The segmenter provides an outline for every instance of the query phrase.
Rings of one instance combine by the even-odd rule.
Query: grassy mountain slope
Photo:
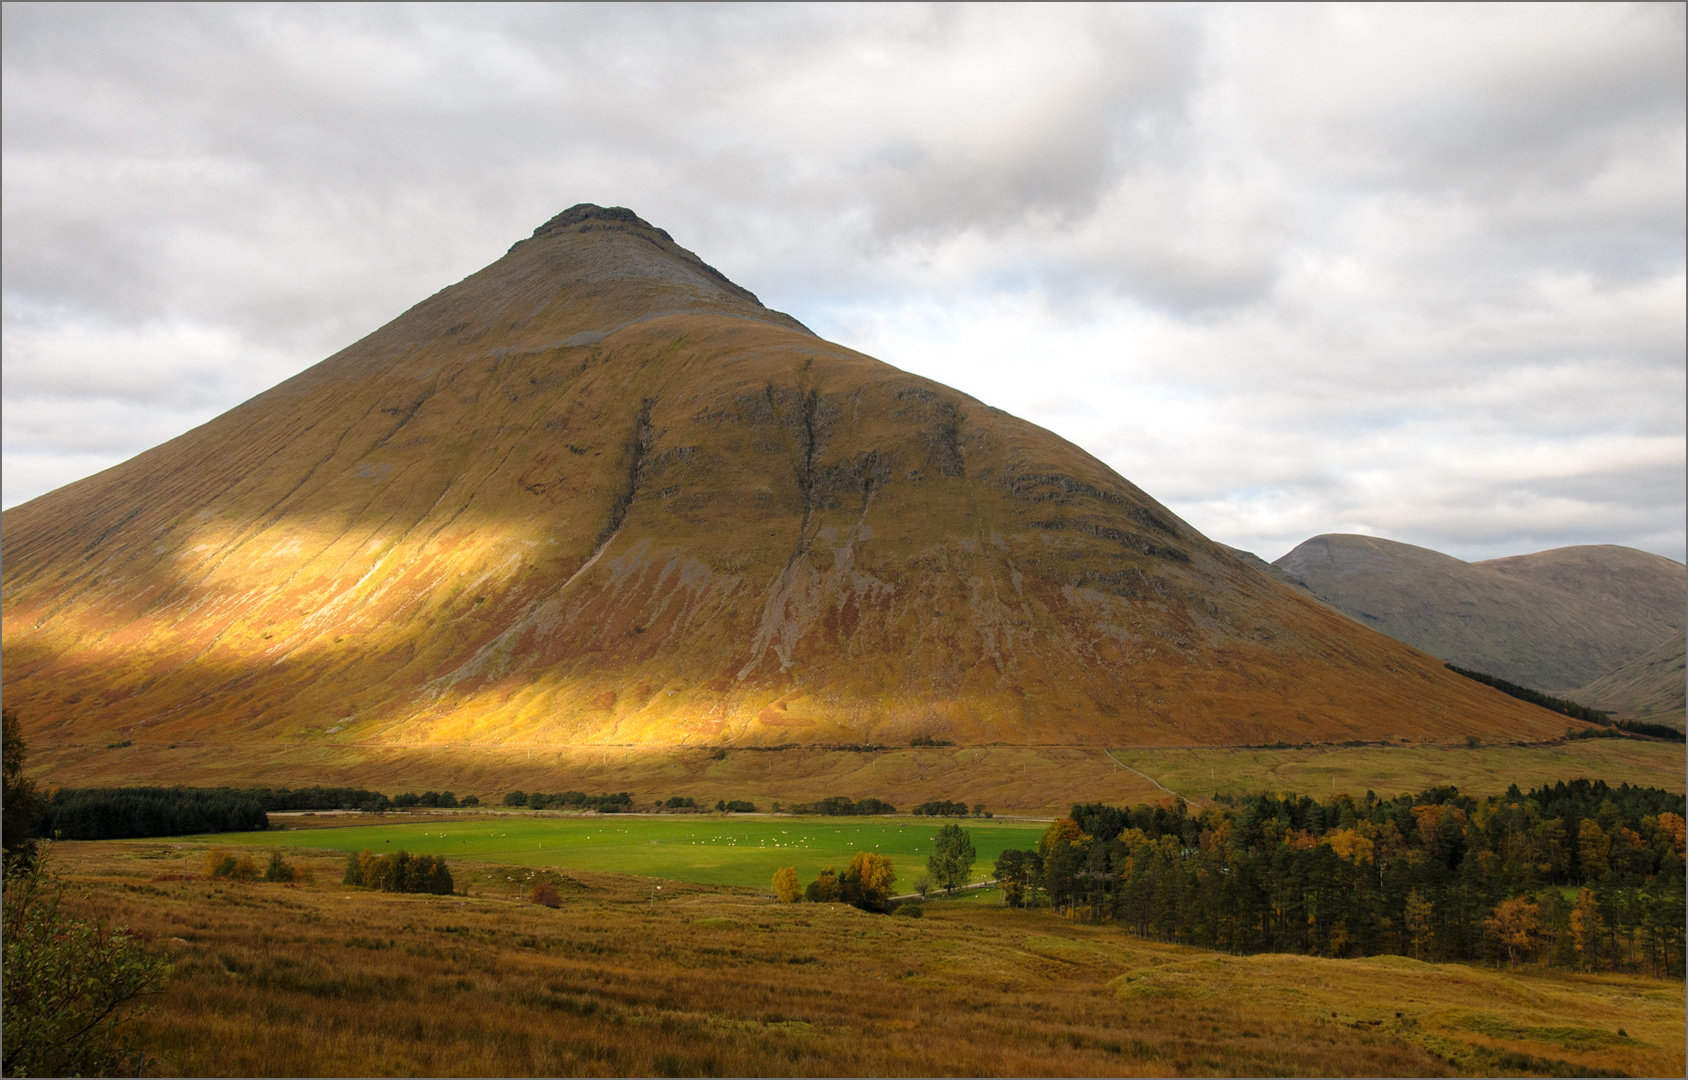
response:
[[[1685,608],[1688,604],[1688,566],[1651,553],[1615,545],[1578,545],[1519,556],[1476,562],[1473,566],[1552,588],[1603,609],[1624,611],[1656,625],[1680,631],[1685,627]]]
[[[1674,636],[1622,668],[1596,680],[1567,695],[1572,699],[1627,719],[1684,728],[1688,699],[1688,637],[1680,629]]]
[[[1559,718],[1453,675],[1435,661],[1255,572],[1085,452],[1050,433],[947,388],[813,336],[626,211],[577,206],[499,259],[327,360],[177,439],[4,513],[5,695],[38,743],[206,740],[240,746],[675,746],[906,741],[921,734],[969,745],[1249,743],[1359,738],[1537,737],[1563,731]]]
[[[1582,685],[1637,658],[1679,629],[1688,583],[1682,564],[1621,547],[1579,547],[1474,565],[1425,548],[1372,537],[1336,534],[1310,538],[1274,563],[1327,603],[1382,632],[1447,661],[1543,690],[1562,691]]]

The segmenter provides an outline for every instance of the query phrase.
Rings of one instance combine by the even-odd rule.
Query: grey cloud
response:
[[[322,357],[491,259],[572,201],[628,204],[773,304],[840,338],[1073,435],[1219,539],[1263,547],[1349,526],[1434,538],[1463,550],[1589,531],[1682,557],[1683,468],[1635,448],[1683,438],[1684,82],[1680,7],[1433,8],[924,7],[5,5],[2,18],[6,502],[146,447]],[[1498,455],[1516,463],[1504,476],[1477,467]]]

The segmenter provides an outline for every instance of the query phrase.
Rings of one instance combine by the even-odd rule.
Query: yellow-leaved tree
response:
[[[802,899],[802,890],[794,867],[779,868],[773,876],[772,884],[780,901],[786,903],[796,903]]]
[[[887,909],[895,876],[892,860],[887,856],[872,852],[860,851],[855,854],[845,870],[842,881],[843,899],[854,906],[870,910],[882,911]]]
[[[1484,930],[1507,950],[1509,966],[1515,966],[1519,953],[1533,950],[1539,926],[1539,907],[1533,900],[1520,896],[1502,901],[1484,921]]]

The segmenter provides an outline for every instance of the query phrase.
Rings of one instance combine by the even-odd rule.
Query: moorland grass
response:
[[[462,861],[624,873],[674,880],[767,889],[776,869],[794,865],[802,882],[812,880],[824,867],[844,868],[856,851],[872,851],[892,857],[903,890],[925,865],[941,820],[924,818],[634,814],[559,816],[514,812],[500,815],[389,815],[381,824],[312,829],[307,836],[287,836],[288,844],[347,852],[404,850]],[[1044,826],[985,819],[966,819],[978,855],[973,878],[983,878],[998,854],[1009,848],[1034,848]],[[227,847],[275,845],[274,832],[221,834],[193,839]]]
[[[1192,801],[1206,800],[1216,793],[1237,796],[1266,791],[1324,797],[1341,790],[1359,796],[1369,789],[1386,798],[1451,783],[1463,793],[1478,796],[1504,793],[1514,782],[1522,789],[1583,777],[1603,780],[1615,787],[1622,783],[1685,791],[1683,745],[1628,739],[1570,740],[1560,745],[1502,746],[1332,746],[1280,749],[1220,748],[1133,749],[1112,751],[1112,757]]]
[[[86,890],[79,904],[133,929],[176,960],[176,975],[137,1030],[157,1075],[1407,1075],[1625,1072],[1639,1076],[1683,1074],[1683,983],[1617,974],[1584,975],[1376,958],[1356,962],[1293,956],[1239,957],[1133,939],[1111,925],[1092,925],[978,901],[927,904],[925,919],[879,917],[838,905],[785,905],[723,885],[675,884],[654,898],[648,878],[462,863],[454,866],[474,896],[418,897],[349,890],[335,884],[340,858],[300,855],[317,877],[314,886],[170,879],[203,861],[196,847],[157,842],[57,844],[54,861]],[[535,879],[556,881],[564,902],[557,911],[525,902]]]

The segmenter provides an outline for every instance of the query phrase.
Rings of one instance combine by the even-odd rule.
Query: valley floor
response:
[[[308,744],[31,743],[30,774],[42,788],[133,784],[305,787],[318,784],[366,787],[392,795],[405,791],[448,790],[496,802],[509,790],[631,792],[639,803],[680,794],[711,806],[719,799],[745,799],[762,806],[813,801],[835,795],[882,798],[905,810],[928,800],[958,800],[1003,812],[1050,816],[1065,814],[1074,802],[1099,801],[1121,806],[1156,801],[1173,791],[1198,805],[1216,792],[1240,794],[1266,790],[1323,797],[1340,790],[1361,796],[1368,788],[1388,797],[1452,783],[1469,795],[1500,794],[1513,782],[1524,788],[1582,777],[1683,791],[1683,744],[1627,739],[1591,739],[1537,744],[1360,746],[1135,748],[1066,746],[886,747],[871,751],[801,747],[777,750],[691,748],[439,746],[391,746],[319,742]]]
[[[87,894],[77,904],[132,929],[175,959],[175,975],[135,1031],[161,1075],[1299,1075],[1589,1074],[1683,1075],[1684,984],[1637,976],[1419,963],[1394,956],[1345,961],[1281,955],[1240,957],[1136,940],[1118,930],[980,902],[929,903],[925,919],[877,916],[836,905],[781,905],[750,889],[656,881],[631,875],[464,864],[452,867],[472,896],[396,896],[339,887],[343,859],[304,852],[295,861],[314,870],[315,883],[296,886],[201,879],[203,851],[171,842],[58,843],[52,864]],[[539,879],[557,882],[564,904],[555,911],[525,901]]]

